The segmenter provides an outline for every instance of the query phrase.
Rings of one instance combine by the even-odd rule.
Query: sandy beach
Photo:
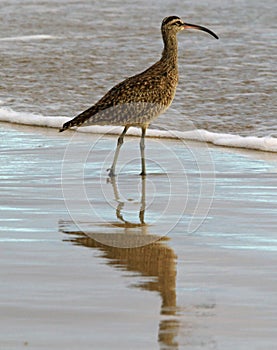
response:
[[[0,127],[1,135],[1,188],[0,207],[1,211],[0,260],[0,350],[23,349],[199,349],[272,350],[276,348],[277,308],[276,298],[277,280],[276,266],[277,188],[277,154],[211,146],[204,143],[171,140],[147,139],[146,148],[148,176],[143,180],[138,174],[140,170],[138,137],[127,137],[120,156],[116,178],[112,181],[108,180],[106,170],[110,164],[116,142],[116,136],[85,134],[69,132],[60,134],[54,129],[13,125],[2,123]]]

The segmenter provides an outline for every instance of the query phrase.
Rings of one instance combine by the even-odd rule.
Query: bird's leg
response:
[[[117,146],[114,157],[112,165],[110,169],[107,170],[109,170],[109,174],[107,174],[111,177],[115,176],[115,169],[117,161],[119,154],[120,149],[124,141],[124,137],[128,129],[128,125],[127,127],[126,125],[123,131],[119,137],[117,142]]]
[[[141,180],[142,180],[141,197],[141,206],[139,214],[140,221],[141,225],[145,225],[145,220],[144,222],[145,217],[146,199],[146,180],[145,176],[142,176]]]
[[[141,176],[145,176],[146,174],[145,157],[145,139],[146,127],[141,127],[142,131],[140,143],[141,159],[141,164],[142,170],[140,174]]]

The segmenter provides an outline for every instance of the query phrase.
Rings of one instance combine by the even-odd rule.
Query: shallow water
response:
[[[215,31],[220,37],[219,42],[202,32],[179,33],[179,64],[180,82],[172,108],[178,111],[177,115],[164,114],[154,124],[167,129],[185,130],[188,118],[197,128],[215,132],[257,136],[276,135],[276,80],[274,76],[274,64],[276,60],[276,21],[272,10],[275,4],[274,0],[258,1],[182,1],[150,3],[144,0],[134,3],[129,1],[117,2],[111,0],[101,3],[86,1],[48,1],[40,2],[11,0],[2,3],[0,8],[1,82],[0,98],[2,107],[7,107],[18,112],[37,113],[47,116],[66,116],[71,117],[90,106],[111,87],[122,79],[142,71],[159,58],[162,50],[162,42],[160,32],[160,23],[163,17],[176,13],[189,22],[205,25]]]
[[[179,142],[175,140],[147,140],[147,158],[148,176],[144,179],[138,176],[139,160],[138,138],[126,139],[118,164],[119,175],[113,181],[107,181],[106,169],[111,161],[115,140],[112,136],[75,133],[69,142],[68,133],[58,134],[55,129],[39,128],[7,124],[0,127],[1,141],[0,253],[0,318],[2,329],[0,336],[0,348],[17,350],[26,347],[30,349],[131,349],[235,349],[274,349],[276,344],[276,228],[277,224],[276,161],[274,154],[206,147],[204,143]]]

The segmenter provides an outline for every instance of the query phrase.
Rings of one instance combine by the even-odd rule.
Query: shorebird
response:
[[[194,29],[206,32],[218,39],[217,35],[207,28],[202,26],[186,23],[179,16],[170,16],[163,19],[161,29],[164,46],[161,59],[141,73],[128,78],[111,88],[98,102],[63,125],[60,132],[72,127],[92,125],[119,125],[125,127],[118,139],[112,166],[108,169],[110,177],[115,176],[115,169],[120,150],[129,127],[134,126],[141,128],[140,153],[141,151],[141,171],[140,175],[146,175],[145,154],[145,137],[146,131],[151,122],[161,114],[166,111],[173,101],[178,81],[178,50],[177,33],[186,29]]]

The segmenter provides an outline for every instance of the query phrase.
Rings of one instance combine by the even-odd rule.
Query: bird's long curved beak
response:
[[[214,38],[219,39],[219,37],[213,32],[207,28],[202,26],[186,23],[184,23],[183,26],[184,29],[194,29],[203,31],[208,33],[214,37]]]

